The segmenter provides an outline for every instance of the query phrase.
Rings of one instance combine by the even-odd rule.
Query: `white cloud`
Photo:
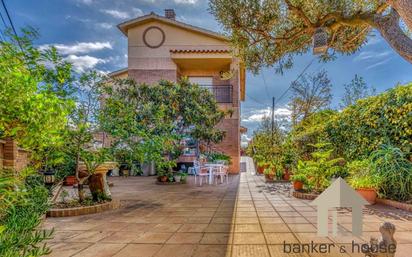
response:
[[[103,23],[99,23],[95,25],[98,27],[104,29],[109,29],[113,28],[113,25],[109,23],[101,22]]]
[[[252,111],[250,115],[242,119],[242,122],[259,122],[263,120],[263,118],[268,117],[271,115],[271,109],[269,108],[265,109],[263,109]],[[291,111],[289,109],[285,108],[279,108],[275,109],[275,116],[278,118],[283,118],[287,117],[291,115]]]
[[[366,70],[368,70],[382,65],[386,63],[390,60],[392,59],[390,58],[388,58],[382,61],[378,62],[377,62],[373,64],[366,67]]]
[[[72,63],[73,67],[74,70],[80,73],[93,68],[98,64],[102,63],[106,63],[106,61],[102,59],[87,55],[84,56],[70,55],[65,58],[66,61]]]
[[[380,59],[385,57],[391,54],[391,51],[378,52],[372,51],[363,51],[357,56],[352,60],[357,61],[361,61],[375,59]]]
[[[192,5],[197,3],[199,1],[197,0],[172,0],[177,4],[192,4]]]
[[[104,9],[106,10],[100,10],[103,12],[110,15],[115,18],[122,19],[127,19],[131,17],[129,13],[127,12],[116,10]]]
[[[90,5],[93,4],[94,0],[78,0],[76,1],[86,5]]]
[[[60,53],[64,55],[87,53],[94,51],[96,51],[106,49],[112,49],[112,46],[110,42],[80,42],[82,43],[77,43],[72,45],[58,44],[53,44],[53,45],[58,51]],[[42,50],[46,49],[52,45],[47,44],[49,45],[43,45],[39,47]]]
[[[143,11],[141,9],[137,8],[132,8],[132,9],[130,12],[111,9],[104,9],[100,11],[104,13],[105,13],[115,18],[120,19],[128,19],[133,18],[144,15]]]

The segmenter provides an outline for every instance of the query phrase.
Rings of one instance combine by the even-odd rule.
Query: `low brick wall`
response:
[[[307,200],[312,200],[316,199],[318,195],[306,193],[295,191],[293,191],[292,195],[297,198]]]
[[[384,204],[385,205],[392,206],[392,207],[404,210],[412,212],[412,204],[409,204],[396,201],[387,199],[383,199],[377,198],[376,201],[376,203]]]
[[[70,208],[58,209],[51,209],[47,212],[47,216],[50,217],[64,217],[75,216],[91,214],[103,212],[104,211],[116,209],[120,207],[120,201],[118,200],[112,200],[111,202],[107,202],[105,203],[92,206],[86,206]]]

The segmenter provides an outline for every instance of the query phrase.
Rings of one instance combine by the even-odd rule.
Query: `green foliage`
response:
[[[71,97],[73,80],[71,70],[71,65],[63,60],[53,48],[41,51],[32,45],[32,40],[38,36],[34,30],[24,30],[22,38],[11,38],[7,41],[0,41],[0,138],[11,137],[17,140],[20,146],[32,150],[32,159],[42,161],[50,153],[49,149],[62,144],[63,131],[67,122],[67,116],[74,105]],[[22,51],[17,41],[21,43]]]
[[[316,149],[312,146],[319,142],[328,141],[328,135],[325,130],[326,127],[329,121],[339,113],[332,110],[324,110],[312,114],[306,119],[300,122],[294,126],[290,134],[291,139],[291,144],[293,147],[295,153],[299,159],[307,160],[311,158],[311,153]]]
[[[217,152],[206,152],[208,153],[204,153],[208,162],[224,161],[228,164],[232,163],[231,162],[231,158],[230,156],[223,153]]]
[[[382,94],[357,101],[357,103],[346,108],[340,113],[334,116],[326,125],[325,130],[331,143],[337,148],[346,159],[351,160],[361,158],[368,158],[369,154],[378,148],[382,144],[389,143],[399,148],[406,153],[410,153],[412,149],[412,84],[395,87]]]
[[[100,117],[102,128],[116,139],[114,147],[128,151],[132,154],[131,158],[142,163],[154,161],[159,168],[172,167],[180,152],[179,142],[185,137],[190,137],[208,144],[220,142],[225,134],[214,126],[224,117],[224,113],[220,111],[213,95],[206,89],[191,84],[186,80],[176,83],[164,81],[154,85],[136,84],[134,80],[127,79],[109,81],[105,91],[106,95],[105,104]]]
[[[11,257],[35,257],[44,255],[50,253],[49,249],[43,241],[51,238],[53,231],[38,230],[41,218],[48,208],[48,190],[32,180],[25,182],[25,173],[23,172],[24,177],[16,177],[9,171],[2,171],[0,175],[0,228],[0,256]]]
[[[351,54],[360,49],[363,44],[367,42],[369,34],[373,28],[380,30],[382,35],[394,35],[394,31],[399,32],[399,35],[386,38],[396,50],[398,48],[402,51],[399,46],[405,46],[406,36],[399,27],[399,14],[393,11],[385,11],[391,8],[387,1],[379,0],[369,0],[365,1],[355,0],[326,1],[320,0],[284,0],[280,1],[266,0],[210,0],[210,6],[211,12],[222,25],[225,31],[230,35],[232,43],[238,50],[241,58],[250,70],[257,73],[262,67],[277,65],[277,71],[282,73],[285,69],[292,68],[294,56],[306,53],[312,49],[313,39],[318,28],[322,28],[327,42],[328,52],[320,56],[320,61],[326,61],[336,59],[336,53],[345,54]],[[394,20],[393,24],[387,24],[386,20]],[[380,26],[385,22],[385,26]]]
[[[376,189],[376,190],[380,187],[381,183],[381,178],[377,174],[372,171],[372,165],[369,159],[359,160],[353,161],[347,164],[348,169],[350,174],[348,181],[351,186],[356,189]]]
[[[291,180],[294,181],[298,181],[303,183],[304,184],[308,183],[307,182],[307,178],[306,175],[302,174],[298,174],[300,173],[296,174],[295,174],[291,176]]]
[[[329,143],[318,143],[312,146],[317,150],[311,154],[312,158],[311,160],[303,161],[299,160],[297,167],[297,173],[305,175],[307,178],[307,182],[308,186],[316,192],[321,192],[330,185],[330,180],[333,175],[340,170],[339,164],[344,160],[341,158],[333,158],[333,150],[331,148]]]
[[[389,145],[383,145],[371,154],[372,169],[375,174],[381,178],[382,182],[379,188],[379,194],[384,197],[396,200],[407,201],[412,199],[412,164],[405,155],[399,148]]]

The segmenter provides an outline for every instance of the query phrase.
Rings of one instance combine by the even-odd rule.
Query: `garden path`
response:
[[[229,185],[222,184],[217,186],[211,185],[195,186],[193,178],[189,178],[189,183],[185,185],[176,185],[162,186],[154,184],[154,177],[109,178],[115,185],[112,189],[113,196],[121,200],[122,204],[120,209],[103,213],[77,217],[57,218],[48,218],[44,224],[45,228],[55,227],[55,238],[49,242],[54,252],[48,256],[104,257],[108,256],[123,257],[238,257],[319,256],[364,256],[363,254],[339,253],[339,247],[344,246],[350,253],[352,240],[358,243],[366,243],[372,235],[377,236],[380,223],[388,220],[397,226],[395,237],[398,242],[397,257],[410,257],[412,252],[412,213],[403,212],[396,209],[378,205],[365,209],[364,232],[362,237],[352,237],[349,231],[351,227],[351,212],[347,210],[340,211],[339,220],[339,236],[322,238],[316,237],[316,210],[309,205],[310,201],[292,198],[286,190],[273,192],[273,188],[264,183],[263,177],[254,175],[254,168],[250,158],[246,157],[242,160],[247,162],[248,171],[239,175],[231,176]],[[303,244],[311,242],[333,244],[330,254],[284,254],[283,241],[287,243],[299,243]]]

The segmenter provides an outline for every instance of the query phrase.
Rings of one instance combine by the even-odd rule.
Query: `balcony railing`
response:
[[[211,91],[214,95],[217,102],[218,103],[232,103],[233,99],[233,89],[232,85],[220,85],[214,86],[204,85],[200,85],[205,88],[206,88]]]

